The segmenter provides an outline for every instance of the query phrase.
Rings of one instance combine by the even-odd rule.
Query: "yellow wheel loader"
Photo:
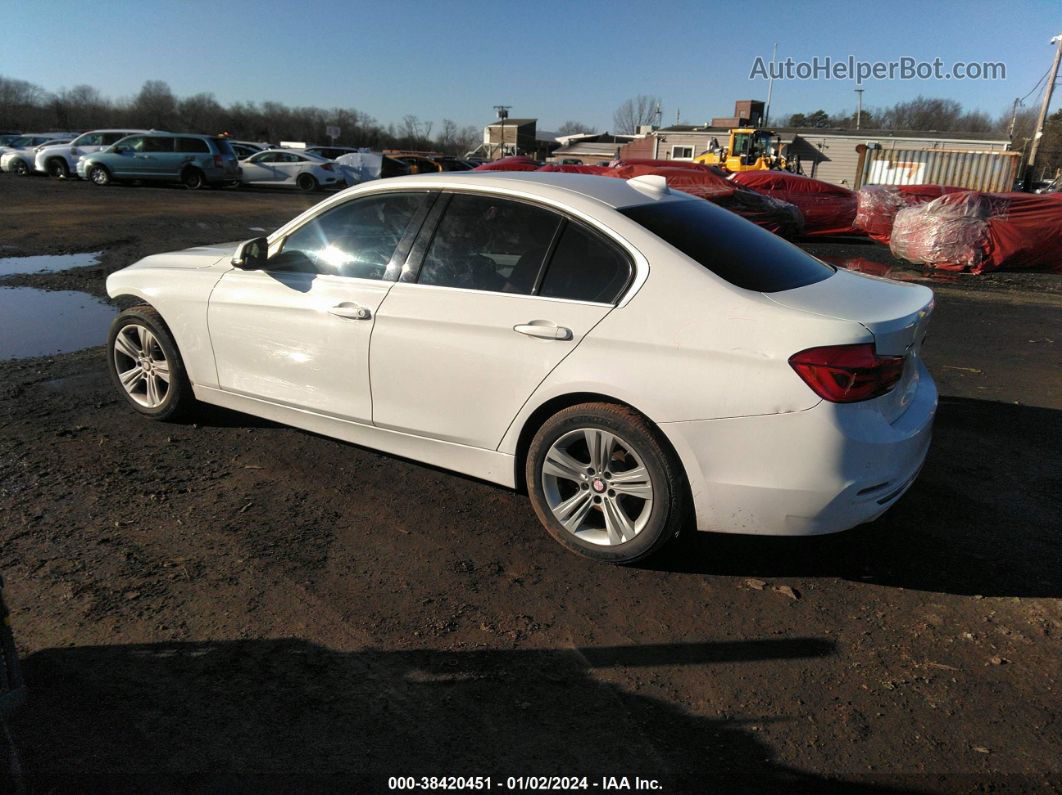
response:
[[[752,128],[731,128],[729,132],[729,141],[727,147],[720,147],[714,139],[708,151],[695,158],[695,162],[710,165],[721,166],[732,172],[738,172],[758,170],[785,170],[789,167],[786,158],[782,155],[780,138],[771,130]]]

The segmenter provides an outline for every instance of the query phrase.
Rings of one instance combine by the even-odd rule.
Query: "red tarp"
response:
[[[581,165],[571,164],[548,164],[536,169],[539,171],[546,172],[577,173],[597,175],[607,175],[610,169],[606,166]]]
[[[854,224],[856,228],[880,243],[889,244],[894,220],[897,212],[904,208],[927,203],[945,194],[962,191],[964,189],[938,185],[874,185],[862,188],[856,192],[857,208]]]
[[[963,191],[946,194],[926,204],[900,210],[896,215],[890,247],[894,255],[937,268],[976,273],[998,270],[1034,270],[1062,272],[1062,194],[990,193]]]
[[[539,163],[525,156],[510,156],[494,161],[482,164],[473,169],[475,171],[533,171],[539,169]]]
[[[730,177],[732,182],[743,185],[756,191],[797,206],[804,216],[804,235],[831,235],[862,234],[854,226],[857,206],[855,193],[843,187],[784,171],[741,171]]]
[[[696,171],[702,171],[714,173],[725,176],[726,172],[718,167],[689,161],[664,160],[640,158],[632,158],[613,161],[613,166],[622,166],[626,165],[637,166],[649,166],[655,168],[683,168]]]
[[[619,165],[608,170],[606,175],[624,179],[647,175],[657,175],[665,177],[668,186],[705,199],[738,214],[754,223],[782,236],[791,237],[801,234],[803,226],[803,218],[798,208],[791,204],[757,192],[728,180],[716,169],[710,167],[700,170],[678,167],[665,167],[621,161]]]

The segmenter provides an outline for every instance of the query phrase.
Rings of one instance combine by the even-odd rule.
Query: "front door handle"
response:
[[[538,338],[563,341],[572,339],[573,335],[571,329],[557,325],[549,321],[535,320],[525,324],[519,324],[513,327],[513,330],[519,333]]]
[[[331,307],[328,311],[332,314],[342,318],[360,320],[366,320],[371,319],[372,315],[369,309],[353,303],[344,303]]]

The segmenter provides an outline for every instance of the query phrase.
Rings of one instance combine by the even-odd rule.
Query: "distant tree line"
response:
[[[901,130],[1010,135],[1013,150],[1024,151],[1031,141],[1039,111],[1037,107],[1019,107],[1016,114],[1011,106],[994,118],[982,111],[964,111],[960,103],[954,100],[919,96],[914,99],[882,108],[864,108],[859,128],[866,130]],[[1036,173],[1053,174],[1056,169],[1062,168],[1062,109],[1048,116],[1039,152]],[[846,111],[831,115],[821,108],[811,113],[794,113],[783,120],[784,126],[807,128],[838,129],[855,129],[857,113]]]
[[[345,146],[433,150],[462,155],[482,142],[482,129],[472,126],[461,126],[447,118],[437,125],[408,114],[398,123],[383,125],[371,116],[354,108],[291,107],[280,102],[238,102],[222,106],[210,92],[177,98],[165,81],[147,80],[135,96],[117,101],[106,97],[90,85],[79,85],[51,93],[30,82],[0,76],[0,128],[27,131],[80,131],[103,127],[128,127],[211,134],[227,133],[238,139],[276,143],[283,140],[330,144],[325,127],[336,126],[342,131],[335,144]]]

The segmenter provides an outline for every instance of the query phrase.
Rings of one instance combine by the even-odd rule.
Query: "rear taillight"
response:
[[[320,164],[320,168],[326,171],[333,171],[333,165],[330,163],[323,163],[325,164]]]
[[[875,353],[874,344],[862,344],[818,347],[802,351],[790,357],[789,363],[814,392],[828,401],[846,403],[867,400],[887,393],[902,378],[905,362],[904,356],[880,356]]]
[[[223,159],[221,155],[214,155],[213,159],[215,168],[223,168]]]

